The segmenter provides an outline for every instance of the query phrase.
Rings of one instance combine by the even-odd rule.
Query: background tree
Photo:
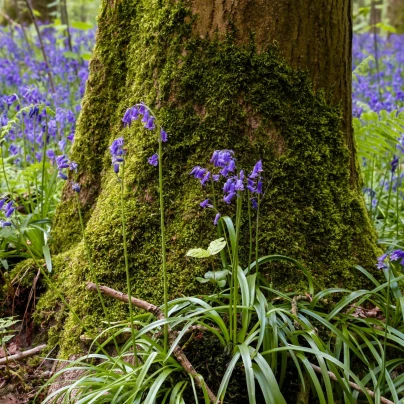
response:
[[[25,23],[27,24],[32,23],[32,19],[28,10],[27,4],[25,0],[3,0],[2,5],[2,19],[0,19],[0,24],[7,24],[8,21],[4,14],[9,17],[13,20],[19,23]],[[29,0],[34,10],[36,10],[36,18],[43,22],[51,22],[54,18],[55,12],[57,9],[56,5],[48,6],[55,2],[51,0]]]
[[[400,34],[404,33],[404,1],[402,0],[389,0],[388,5],[388,17],[390,21],[390,24],[394,26],[399,34]]]
[[[297,258],[309,268],[319,285],[354,286],[362,281],[354,278],[351,266],[357,263],[373,268],[376,252],[375,235],[367,216],[360,190],[361,185],[351,125],[351,0],[309,0],[270,2],[261,0],[217,1],[122,0],[103,2],[98,22],[99,28],[82,113],[78,123],[72,159],[79,163],[80,201],[85,212],[87,232],[99,281],[117,289],[125,289],[119,204],[119,186],[111,165],[108,147],[113,139],[124,136],[127,147],[125,202],[128,227],[133,294],[154,302],[162,302],[160,242],[156,168],[147,164],[147,158],[156,152],[156,141],[139,122],[124,130],[121,120],[126,108],[142,100],[155,109],[169,137],[164,154],[165,195],[168,266],[171,296],[195,293],[199,286],[194,279],[204,273],[205,266],[184,257],[189,248],[206,245],[216,237],[212,221],[214,214],[198,205],[209,193],[188,175],[194,165],[206,165],[214,149],[233,149],[240,165],[248,171],[258,159],[262,159],[265,171],[265,192],[261,213],[261,254],[281,253]],[[80,234],[76,207],[70,186],[66,187],[54,224],[55,277],[73,306],[87,323],[98,326],[100,316],[94,296],[85,292],[85,281],[90,279]],[[307,289],[302,275],[289,266],[263,268],[264,275],[280,290]],[[59,315],[50,335],[62,340],[63,354],[74,350],[81,330],[71,316],[63,318]],[[42,297],[37,307],[38,314],[56,310],[56,297],[50,292]],[[122,305],[109,301],[115,320],[126,315]],[[233,208],[221,203],[222,214],[231,213]]]

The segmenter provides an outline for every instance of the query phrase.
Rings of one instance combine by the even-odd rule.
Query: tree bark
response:
[[[398,34],[403,34],[404,32],[404,0],[389,0],[387,12],[389,20],[391,25],[396,28]]]
[[[119,204],[119,185],[111,167],[108,147],[113,139],[123,135],[127,147],[125,200],[133,295],[154,303],[162,303],[157,170],[147,164],[147,158],[156,152],[156,138],[138,123],[123,129],[121,119],[127,107],[142,101],[153,107],[169,136],[163,158],[168,266],[171,296],[198,292],[200,286],[194,279],[207,269],[205,263],[188,260],[184,255],[189,248],[207,246],[216,236],[212,221],[214,214],[199,207],[199,202],[211,195],[188,175],[194,165],[206,165],[214,149],[234,149],[239,166],[249,171],[258,159],[262,159],[265,167],[266,190],[260,215],[260,254],[282,253],[296,258],[309,268],[319,285],[353,287],[361,282],[351,266],[358,263],[370,269],[374,267],[376,252],[375,234],[367,215],[362,196],[351,123],[351,0],[286,0],[280,1],[248,0],[194,0],[189,2],[128,0],[116,1],[103,1],[98,23],[99,28],[81,115],[78,122],[72,159],[79,163],[80,199],[86,218],[86,229],[99,282],[123,291],[125,283]],[[99,305],[85,293],[85,280],[92,280],[85,260],[74,199],[67,185],[54,224],[54,252],[61,252],[54,260],[58,281],[74,307],[90,325],[99,326]],[[308,289],[303,275],[290,266],[262,267],[263,274],[280,290]],[[81,331],[72,317],[68,317],[60,341],[66,352],[73,350]],[[41,299],[38,310],[46,311],[57,304],[56,297],[49,293]],[[111,309],[116,320],[126,313],[120,304]],[[243,265],[247,265],[248,245],[240,251]],[[220,203],[221,214],[234,214],[232,208]],[[248,225],[242,229],[247,239]]]

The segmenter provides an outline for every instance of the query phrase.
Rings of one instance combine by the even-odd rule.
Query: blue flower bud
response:
[[[219,214],[218,212],[215,217],[213,222],[215,226],[216,225],[217,225],[221,216],[220,212]]]
[[[205,208],[209,208],[207,207],[211,208],[214,207],[210,204],[209,203],[209,199],[208,199],[204,200],[204,201],[200,203],[200,206],[205,209]]]
[[[227,202],[225,203],[230,204],[232,199],[236,196],[236,193],[234,192],[229,193],[226,197],[223,198],[224,202]]]
[[[64,180],[67,180],[68,178],[63,172],[59,171],[58,176],[60,178]]]
[[[8,218],[10,217],[15,210],[14,207],[12,207],[8,209],[5,213],[5,217]]]
[[[74,192],[79,193],[81,189],[79,184],[77,183],[72,182],[72,187],[73,191],[76,191]]]
[[[161,137],[161,141],[163,142],[167,142],[167,138],[168,138],[167,134],[162,128],[160,132]]]

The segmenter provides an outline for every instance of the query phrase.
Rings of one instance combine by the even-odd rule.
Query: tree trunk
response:
[[[404,0],[389,0],[388,5],[388,11],[387,11],[390,24],[396,28],[398,34],[403,34],[404,32]]]
[[[142,101],[153,107],[169,136],[163,158],[168,266],[171,296],[196,293],[199,285],[194,279],[206,270],[204,264],[184,257],[188,248],[205,247],[216,237],[212,221],[214,214],[198,206],[210,194],[188,175],[194,165],[206,165],[214,149],[233,149],[240,166],[249,171],[258,159],[262,159],[265,170],[265,195],[260,215],[260,254],[287,254],[301,261],[311,272],[320,286],[352,287],[361,283],[351,265],[359,264],[373,269],[376,255],[375,234],[369,221],[362,196],[351,123],[351,0],[299,0],[268,1],[260,0],[194,0],[190,2],[127,0],[103,1],[96,44],[81,115],[78,123],[72,159],[79,163],[80,199],[86,218],[86,229],[99,282],[121,290],[125,290],[125,280],[119,204],[119,185],[111,166],[108,146],[114,138],[124,136],[127,147],[125,202],[133,295],[161,304],[162,294],[157,170],[146,162],[156,150],[156,139],[138,123],[123,129],[121,119],[127,107]],[[87,323],[98,326],[100,313],[96,298],[85,291],[85,280],[91,280],[82,245],[75,201],[67,185],[54,224],[54,251],[60,253],[54,260],[58,282],[73,306]],[[304,276],[293,267],[269,266],[261,269],[275,287],[285,291],[307,288]],[[69,315],[62,336],[64,353],[75,349],[80,328]],[[57,298],[49,292],[38,304],[39,313],[55,307]],[[123,318],[125,308],[118,304],[112,308],[115,320]],[[224,204],[220,204],[223,214],[235,214]],[[240,251],[245,265],[248,245]]]

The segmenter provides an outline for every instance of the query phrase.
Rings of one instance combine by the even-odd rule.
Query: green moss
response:
[[[110,165],[107,145],[117,136],[124,136],[127,147],[125,202],[133,294],[153,302],[162,302],[157,170],[147,164],[147,158],[157,151],[156,138],[138,122],[123,130],[121,119],[126,108],[142,100],[155,109],[169,136],[169,142],[164,145],[164,163],[168,267],[171,296],[196,293],[199,285],[194,278],[205,271],[204,264],[185,257],[186,249],[207,245],[215,236],[212,211],[199,209],[199,202],[210,194],[187,174],[195,164],[206,165],[213,149],[234,149],[240,167],[250,170],[260,157],[265,167],[266,191],[261,213],[260,254],[286,254],[299,260],[310,269],[319,285],[353,287],[360,282],[351,265],[358,263],[372,269],[375,259],[375,235],[368,219],[359,188],[350,184],[349,152],[340,128],[341,114],[338,106],[329,105],[321,91],[314,93],[307,73],[289,68],[274,46],[258,54],[253,44],[237,45],[237,32],[223,41],[200,39],[192,35],[192,17],[182,2],[123,0],[113,8],[104,2],[99,20],[99,31],[81,116],[77,129],[73,159],[80,164],[81,200],[86,215],[88,239],[99,281],[117,289],[126,290],[119,206],[119,185]],[[64,251],[57,263],[57,283],[84,321],[96,329],[102,316],[96,296],[84,291],[85,281],[91,279],[79,235],[75,203],[67,189],[57,215],[54,233],[55,249]],[[308,289],[303,275],[290,266],[271,265],[262,269],[275,286],[283,290]],[[64,321],[64,332],[59,326],[54,338],[60,340],[66,354],[77,348],[77,338],[82,331],[70,313]],[[41,301],[38,311],[57,306],[57,299],[50,291]],[[125,312],[121,304],[108,301],[114,320],[123,319]],[[222,214],[232,214],[232,208],[222,203],[220,207]],[[248,246],[244,246],[241,253],[244,266]]]

